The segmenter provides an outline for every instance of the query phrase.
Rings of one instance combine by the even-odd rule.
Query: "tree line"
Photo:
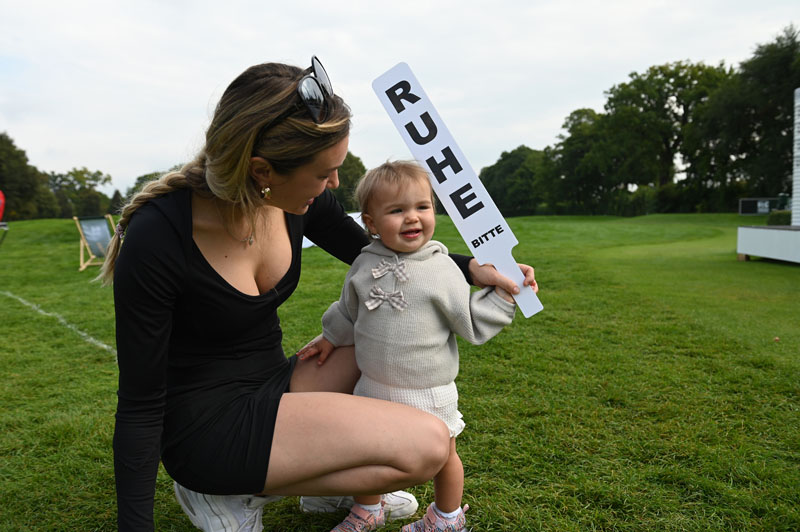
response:
[[[607,89],[603,113],[584,108],[571,112],[555,145],[536,150],[523,145],[502,154],[496,163],[480,171],[480,178],[505,216],[541,214],[593,214],[638,215],[656,212],[708,212],[735,211],[741,197],[774,197],[791,192],[794,89],[800,87],[800,47],[797,29],[789,25],[770,43],[758,45],[752,56],[734,68],[681,61],[648,68],[647,72],[630,74],[629,80]]]
[[[5,194],[4,220],[16,220],[42,218],[65,218],[102,215],[106,213],[118,214],[125,201],[139,191],[146,183],[157,179],[169,171],[180,169],[183,164],[177,164],[167,170],[148,173],[137,177],[134,184],[123,194],[116,189],[110,198],[96,188],[112,183],[111,176],[101,171],[90,170],[85,167],[72,169],[64,173],[42,172],[30,164],[25,151],[17,147],[11,137],[5,132],[0,132],[0,189]],[[366,170],[360,158],[349,152],[340,170],[340,187],[333,192],[348,210],[355,210],[357,206],[353,196],[355,185]]]
[[[627,81],[608,88],[603,112],[580,108],[567,116],[557,142],[540,150],[522,145],[501,155],[495,164],[482,169],[479,176],[504,216],[544,214],[607,214],[627,216],[659,212],[712,212],[735,211],[740,197],[773,197],[791,192],[793,104],[793,90],[800,86],[800,43],[797,29],[789,25],[771,42],[757,46],[752,56],[736,68],[681,61],[655,66],[642,73],[632,72]],[[24,151],[16,147],[8,133],[0,133],[0,189],[6,194],[6,219],[51,218],[117,213],[126,198],[164,172],[142,174],[123,196],[117,189],[110,199],[96,188],[111,183],[111,176],[100,171],[76,167],[64,173],[44,173],[31,166]],[[365,170],[361,159],[349,152],[340,173],[340,187],[334,193],[349,211],[358,208],[352,197],[353,187]]]
[[[3,131],[0,135],[0,187],[6,198],[5,219],[12,220],[40,218],[65,218],[75,216],[92,216],[112,212],[122,204],[122,196],[117,190],[111,198],[96,189],[97,187],[111,183],[111,176],[100,171],[90,170],[85,167],[72,169],[64,173],[42,172],[30,164],[25,151],[17,148],[9,135]]]

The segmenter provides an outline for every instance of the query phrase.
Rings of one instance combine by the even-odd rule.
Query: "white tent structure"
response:
[[[740,260],[746,260],[751,256],[755,256],[800,263],[800,88],[796,88],[794,95],[794,130],[793,189],[791,211],[791,226],[751,226],[738,228],[737,251]]]

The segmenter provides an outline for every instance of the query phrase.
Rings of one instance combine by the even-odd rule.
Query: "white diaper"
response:
[[[455,437],[462,432],[465,426],[462,415],[458,410],[458,392],[455,382],[440,386],[418,389],[397,387],[381,383],[366,376],[362,375],[355,387],[353,394],[359,396],[363,396],[405,404],[433,414],[443,421],[448,426],[451,437]]]

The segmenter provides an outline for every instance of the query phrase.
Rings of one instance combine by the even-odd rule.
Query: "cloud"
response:
[[[604,90],[651,66],[679,60],[734,65],[750,56],[758,43],[768,42],[797,18],[795,1],[730,2],[712,1],[506,1],[490,4],[471,0],[432,2],[418,0],[389,4],[359,0],[342,4],[312,0],[301,3],[251,2],[128,1],[20,2],[0,0],[0,126],[28,156],[31,164],[47,172],[86,166],[113,175],[113,187],[125,191],[139,175],[166,169],[193,156],[199,148],[214,105],[228,83],[249,65],[272,60],[305,66],[313,53],[319,55],[331,75],[336,91],[348,101],[355,115],[350,149],[370,166],[409,154],[371,89],[372,80],[401,60],[408,62],[476,171],[494,162],[501,153],[523,144],[539,149],[555,142],[565,117],[581,106],[602,110]]]

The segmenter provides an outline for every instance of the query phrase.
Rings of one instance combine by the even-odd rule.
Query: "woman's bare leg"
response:
[[[355,360],[354,348],[350,346],[336,348],[329,356],[323,365],[318,365],[315,357],[304,360],[298,360],[292,375],[290,385],[290,392],[320,392],[324,391],[346,393],[351,394],[360,375],[359,369]]]
[[[282,397],[278,412],[265,485],[265,493],[289,495],[350,495],[384,493],[424,482],[432,478],[442,467],[449,455],[449,436],[445,425],[434,416],[404,405],[350,395],[360,375],[352,347],[337,348],[320,367],[313,358],[297,362],[290,384],[290,392]]]
[[[383,493],[422,483],[435,476],[449,457],[449,436],[446,426],[434,416],[404,405],[379,400],[328,392],[285,393],[279,406],[264,493],[288,495],[342,495]]]
[[[433,477],[442,467],[449,455],[449,436],[446,426],[433,416],[405,405],[350,395],[360,375],[352,346],[336,349],[320,367],[314,359],[298,361],[292,376],[289,393],[282,397],[278,412],[265,485],[265,493],[289,495],[351,495],[383,493],[425,482]]]

